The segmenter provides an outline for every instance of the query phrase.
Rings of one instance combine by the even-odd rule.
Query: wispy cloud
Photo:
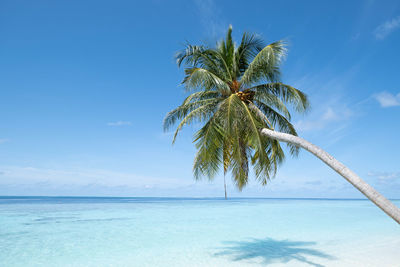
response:
[[[396,106],[400,106],[400,93],[399,93],[396,95],[393,94],[388,92],[382,92],[373,96],[375,97],[375,98],[383,108],[391,107]]]
[[[359,107],[358,103],[352,103],[348,88],[352,86],[353,82],[358,75],[360,66],[363,64],[363,61],[359,61],[340,72],[334,71],[329,67],[330,63],[322,69],[307,74],[291,83],[297,88],[304,90],[308,94],[311,105],[310,111],[303,117],[294,116],[294,126],[301,132],[307,132],[327,130],[327,135],[335,131],[335,138],[344,134],[344,130],[352,121],[354,117],[360,116]]]
[[[318,180],[313,180],[311,181],[307,181],[303,184],[315,186],[320,186],[322,183],[322,181]]]
[[[1,139],[0,140],[0,144],[5,143],[9,141],[9,139],[3,139],[5,138]]]
[[[370,171],[368,174],[368,176],[375,177],[379,179],[379,180],[384,182],[391,181],[395,180],[400,178],[400,172],[386,172],[374,171]]]
[[[400,16],[397,16],[397,17],[387,21],[377,27],[374,31],[375,38],[381,40],[385,38],[391,33],[397,29],[400,28]]]
[[[134,173],[100,169],[82,169],[42,168],[22,166],[0,166],[0,172],[5,178],[0,180],[0,185],[7,184],[10,182],[13,184],[24,184],[47,183],[59,186],[68,184],[71,185],[84,186],[90,184],[94,184],[106,186],[128,186],[140,188],[146,188],[158,186],[166,188],[173,187],[184,184],[190,184],[194,181],[188,179],[188,180],[183,181],[177,178],[159,177],[155,177],[144,175]]]
[[[223,22],[222,17],[216,4],[213,0],[195,0],[195,3],[198,9],[200,17],[200,20],[203,25],[206,29],[208,33],[207,34],[211,34],[211,36],[215,37],[219,37],[221,34],[225,32],[227,24]]]
[[[308,119],[304,120],[300,120],[295,123],[295,127],[300,131],[305,131],[320,130],[333,123],[343,121],[348,119],[352,116],[352,112],[349,108],[345,107],[335,108],[335,109],[331,107],[328,107],[324,110],[323,110],[320,116],[311,120]]]
[[[109,126],[129,126],[133,124],[129,121],[117,121],[115,122],[110,122],[106,124]]]

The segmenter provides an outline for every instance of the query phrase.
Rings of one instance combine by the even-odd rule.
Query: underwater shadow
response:
[[[231,256],[233,261],[261,259],[263,264],[267,265],[274,263],[287,263],[290,261],[295,260],[317,267],[323,267],[323,265],[316,263],[308,259],[307,257],[320,258],[334,260],[334,257],[318,250],[310,247],[316,245],[316,242],[293,241],[285,240],[276,240],[269,238],[265,239],[253,239],[249,241],[235,241],[223,242],[227,245],[221,249],[223,251],[213,254],[216,256]]]

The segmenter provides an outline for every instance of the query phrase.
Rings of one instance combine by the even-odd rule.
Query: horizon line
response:
[[[211,199],[215,200],[219,199],[224,200],[247,199],[263,199],[268,200],[266,199],[275,200],[370,200],[367,198],[332,198],[310,197],[231,197],[227,199],[223,197],[192,197],[178,196],[180,197],[174,196],[83,196],[57,195],[51,196],[53,195],[0,195],[0,198],[106,198],[113,199],[111,198],[120,199],[164,199],[173,199],[180,200],[178,199],[195,200],[202,200]],[[390,200],[395,201],[400,200],[399,198],[390,198]]]

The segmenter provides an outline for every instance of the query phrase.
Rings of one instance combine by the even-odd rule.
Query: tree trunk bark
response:
[[[225,173],[224,176],[224,186],[225,196],[225,200],[227,200],[227,193],[226,188],[226,184]]]
[[[284,142],[290,143],[296,145],[305,149],[313,154],[324,162],[343,177],[355,187],[376,205],[399,224],[400,224],[400,209],[390,201],[383,196],[372,187],[364,181],[352,171],[340,162],[319,147],[307,141],[302,138],[292,135],[284,133],[273,131],[265,128],[261,130],[262,134],[271,138]]]

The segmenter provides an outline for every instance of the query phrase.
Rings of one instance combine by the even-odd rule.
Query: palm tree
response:
[[[300,146],[316,155],[345,178],[396,221],[400,224],[400,210],[338,161],[324,151],[299,137],[290,121],[291,115],[287,106],[300,113],[305,112],[309,106],[306,95],[299,90],[280,81],[280,65],[286,53],[285,42],[279,41],[266,45],[254,34],[244,33],[240,45],[234,43],[232,37],[232,27],[229,27],[225,40],[220,41],[215,47],[189,45],[176,56],[178,66],[185,65],[185,76],[182,83],[190,94],[179,107],[169,112],[164,120],[164,130],[168,130],[171,126],[180,121],[173,138],[173,144],[183,126],[198,122],[204,125],[194,134],[194,140],[197,150],[193,168],[194,176],[197,180],[204,176],[213,179],[223,165],[224,176],[229,170],[236,185],[240,191],[248,182],[249,164],[253,167],[256,179],[264,186],[276,173],[277,167],[281,164],[285,157],[279,141],[286,142],[290,155],[297,156]]]

